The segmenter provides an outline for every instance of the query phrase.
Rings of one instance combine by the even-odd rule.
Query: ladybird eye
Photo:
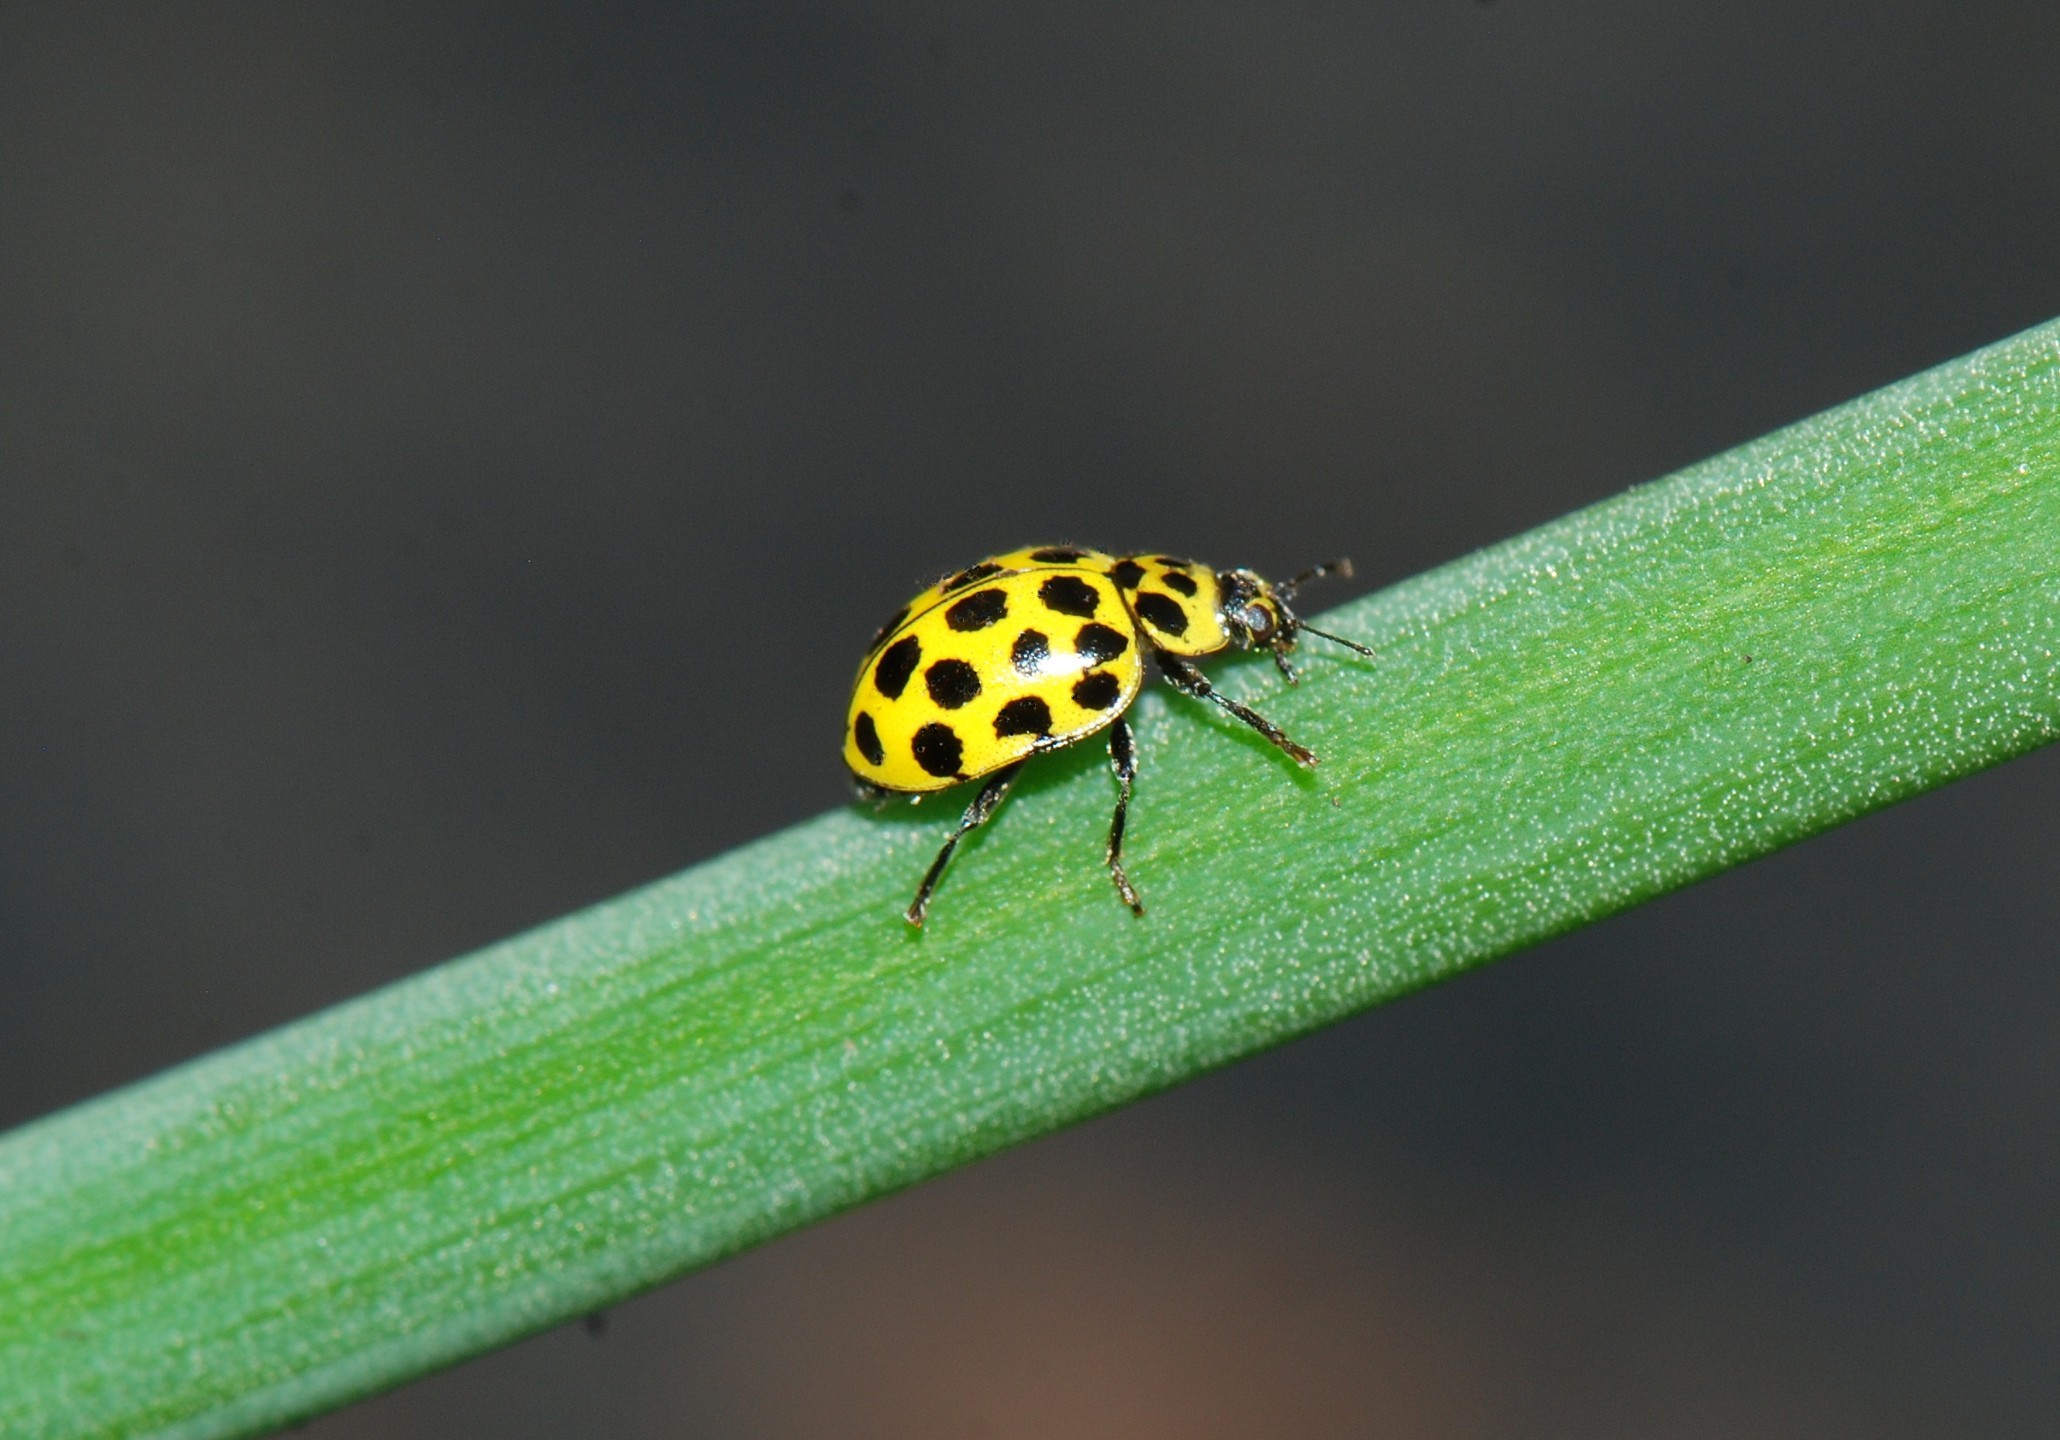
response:
[[[1256,636],[1264,636],[1273,629],[1274,623],[1270,611],[1262,606],[1254,605],[1243,608],[1241,617],[1243,625]]]

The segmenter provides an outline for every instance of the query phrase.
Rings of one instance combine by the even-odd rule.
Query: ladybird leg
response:
[[[1260,733],[1300,764],[1311,767],[1318,762],[1314,753],[1290,740],[1278,727],[1248,707],[1219,693],[1199,670],[1184,660],[1160,650],[1155,652],[1155,658],[1160,669],[1170,683],[1187,695],[1212,702]]]
[[[1111,877],[1123,902],[1139,917],[1144,913],[1140,899],[1121,865],[1121,850],[1132,786],[1136,773],[1136,754],[1133,736],[1125,718],[1118,716],[1111,726],[1109,744],[1112,765],[1119,787],[1119,794],[1110,829],[1106,858]]]
[[[905,917],[911,926],[920,927],[923,923],[931,897],[958,843],[967,833],[985,823],[1001,805],[1024,762],[1019,761],[993,774],[966,810],[957,828],[946,841],[923,879]]]
[[[1281,674],[1289,684],[1298,684],[1300,678],[1288,658],[1287,651],[1283,648],[1274,648],[1271,652],[1274,661]]]

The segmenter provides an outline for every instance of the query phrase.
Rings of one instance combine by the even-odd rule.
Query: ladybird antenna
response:
[[[1304,622],[1297,621],[1297,627],[1300,631],[1315,635],[1345,647],[1365,657],[1376,658],[1376,652],[1369,647],[1345,638],[1316,628]]]
[[[1348,556],[1339,558],[1307,569],[1289,580],[1276,586],[1276,590],[1284,599],[1292,599],[1301,587],[1334,573],[1349,579],[1353,574],[1353,567]]]

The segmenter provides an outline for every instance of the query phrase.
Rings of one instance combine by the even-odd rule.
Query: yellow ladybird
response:
[[[844,757],[863,795],[922,795],[983,777],[987,780],[921,882],[905,918],[918,927],[958,840],[992,816],[1027,758],[1106,730],[1119,793],[1107,847],[1107,865],[1122,900],[1141,916],[1143,908],[1121,865],[1121,842],[1137,760],[1125,713],[1144,684],[1146,656],[1176,689],[1224,708],[1305,766],[1317,758],[1249,708],[1218,693],[1190,660],[1232,649],[1266,649],[1289,681],[1296,679],[1288,659],[1301,631],[1316,634],[1370,657],[1368,648],[1307,626],[1288,607],[1299,587],[1327,573],[1351,574],[1348,560],[1322,565],[1277,586],[1246,569],[1218,571],[1191,561],[1156,555],[1117,556],[1071,547],[1040,547],[996,556],[949,577],[922,593],[882,626],[861,666],[845,728]]]

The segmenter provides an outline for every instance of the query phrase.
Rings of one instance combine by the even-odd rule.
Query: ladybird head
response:
[[[1217,574],[1220,597],[1220,617],[1225,631],[1238,649],[1268,649],[1291,677],[1284,658],[1293,650],[1301,633],[1308,631],[1370,657],[1373,653],[1369,648],[1309,626],[1295,615],[1289,603],[1301,586],[1330,573],[1352,574],[1349,560],[1340,559],[1312,569],[1278,585],[1245,568],[1221,571]]]
[[[1249,569],[1236,569],[1218,572],[1220,619],[1233,644],[1240,649],[1292,650],[1299,625],[1286,600],[1273,584]]]

